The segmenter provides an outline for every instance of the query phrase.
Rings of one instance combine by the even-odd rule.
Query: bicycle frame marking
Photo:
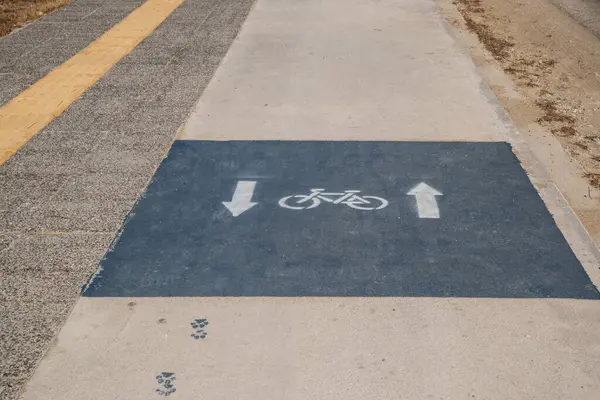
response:
[[[334,204],[343,204],[353,209],[369,211],[382,209],[388,206],[389,202],[385,199],[374,196],[359,196],[360,190],[346,190],[342,193],[336,192],[325,192],[325,189],[317,188],[313,188],[308,195],[296,194],[281,198],[278,203],[280,207],[293,210],[305,210],[317,207],[323,202]]]

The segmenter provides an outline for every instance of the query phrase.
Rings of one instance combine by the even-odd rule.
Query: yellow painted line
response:
[[[111,29],[105,33],[87,47],[48,74],[0,108],[0,166],[31,138],[58,116],[111,68],[157,28],[185,0],[148,0]]]

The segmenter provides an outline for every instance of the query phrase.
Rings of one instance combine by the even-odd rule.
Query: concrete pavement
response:
[[[169,143],[169,135],[186,116],[182,102],[193,104],[185,71],[206,69],[196,56],[187,63],[168,62],[156,71],[149,65],[157,53],[151,41],[179,36],[191,21],[172,25],[169,20],[97,83],[55,123],[82,125],[83,136],[106,129],[107,134],[76,163],[96,174],[81,180],[98,186],[82,186],[97,200],[105,193],[121,194],[139,167],[143,172],[118,213],[83,204],[87,217],[49,219],[63,203],[53,202],[41,219],[24,218],[12,211],[12,229],[98,230],[108,242],[129,207],[134,207],[101,267],[28,385],[22,399],[143,399],[166,396],[183,399],[210,398],[461,398],[595,399],[599,390],[598,302],[594,300],[599,282],[597,252],[491,95],[470,61],[451,36],[432,1],[291,1],[259,0],[144,195],[134,204]],[[487,158],[490,170],[508,171],[494,189],[485,176],[461,175],[456,187],[488,187],[485,200],[472,195],[458,199],[449,171],[466,172],[475,152],[450,150],[426,163],[428,153],[415,149],[404,164],[392,156],[393,168],[381,166],[385,151],[347,149],[349,141],[394,141],[397,147],[418,149],[413,140],[448,149],[460,141],[481,151],[510,143],[526,170],[510,154]],[[312,293],[299,297],[280,283],[283,278],[293,287],[319,280],[373,289],[363,296],[350,297],[340,293]],[[418,182],[428,182],[440,191],[438,217],[423,218],[408,192]],[[384,268],[394,268],[424,287],[436,289],[416,297],[397,292],[390,296],[377,285],[390,282]],[[41,158],[26,151],[52,134],[41,132],[2,167],[12,175],[25,165],[39,174]],[[291,140],[290,147],[332,145],[327,159],[305,150],[281,159],[259,147],[278,140]],[[221,202],[235,202],[236,182],[256,182],[242,197],[258,204],[235,217]],[[245,16],[229,3],[216,3],[225,33]],[[146,78],[130,71],[140,69],[161,78],[122,92],[109,83]],[[214,32],[201,24],[200,40],[191,28],[184,32],[193,39],[187,54],[199,54],[196,45],[204,46]],[[276,298],[239,292],[266,277],[263,288],[282,291]],[[234,144],[245,150],[205,154],[194,149],[215,140],[232,149]],[[475,210],[451,217],[458,229],[448,236],[441,235],[455,203]],[[184,294],[178,282],[209,272],[219,274],[202,282],[209,290],[192,283]],[[226,231],[234,235],[243,226],[251,239],[201,236],[205,232]],[[203,8],[188,1],[172,15],[181,19]],[[233,36],[226,34],[214,44],[216,62]],[[263,269],[235,283],[236,271],[256,265]],[[426,252],[422,263],[405,261],[416,247]],[[67,173],[73,169],[52,159],[42,166]],[[517,246],[525,250],[513,259],[494,256]],[[307,193],[320,187],[341,193],[308,198]],[[334,244],[356,257],[326,256]],[[560,297],[561,284],[575,276],[572,293]],[[181,82],[169,92],[158,96],[163,80]],[[10,235],[10,256],[25,254]],[[484,283],[498,288],[496,295],[477,291]],[[462,269],[465,253],[476,258],[469,269]],[[438,249],[459,249],[446,260]],[[127,149],[113,141],[118,136],[130,141]],[[462,282],[472,292],[465,297],[457,290]],[[150,93],[151,100],[130,97],[132,93]],[[485,222],[486,230],[473,236],[476,224]],[[24,215],[37,215],[40,209],[26,206]],[[101,154],[104,143],[114,143],[106,157]],[[524,279],[506,279],[511,268]],[[86,114],[97,109],[104,111],[90,121]],[[139,146],[160,142],[155,152]],[[75,198],[82,189],[65,184]],[[388,258],[372,257],[385,247]],[[516,181],[525,183],[526,191],[515,190]],[[146,60],[129,67],[132,56]],[[57,245],[56,265],[64,266]],[[39,287],[47,287],[48,278],[41,276]],[[241,156],[246,150],[253,158],[248,163]],[[528,183],[526,172],[542,196]],[[151,249],[157,257],[142,258]],[[65,273],[52,274],[58,282]],[[233,264],[229,255],[241,256]]]
[[[314,2],[301,3],[275,2],[257,3],[255,13],[246,21],[244,33],[229,54],[227,61],[216,73],[214,84],[210,85],[187,124],[181,139],[224,140],[419,140],[488,141],[505,139],[512,128],[498,116],[486,94],[481,89],[482,81],[455,41],[445,30],[445,22],[433,2],[381,1],[375,5],[368,2],[355,2],[345,8],[340,1]],[[227,118],[233,112],[237,118]]]
[[[163,372],[175,373],[174,392],[168,398],[195,399],[199,398],[280,399],[330,398],[335,400],[360,398],[443,399],[483,398],[488,399],[596,399],[598,391],[597,371],[599,366],[597,330],[600,326],[596,302],[566,300],[367,298],[180,298],[82,298],[47,358],[42,362],[23,399],[138,399],[161,398],[157,391],[163,387],[155,377]],[[209,322],[205,339],[193,339],[190,321],[205,317]],[[64,377],[73,377],[67,384]]]

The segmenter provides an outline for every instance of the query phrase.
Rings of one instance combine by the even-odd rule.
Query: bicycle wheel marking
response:
[[[543,297],[599,299],[599,295],[548,212],[507,143],[289,142],[265,141],[243,142],[177,141],[124,226],[117,243],[102,262],[102,269],[86,291],[85,296],[390,296],[539,298]]]

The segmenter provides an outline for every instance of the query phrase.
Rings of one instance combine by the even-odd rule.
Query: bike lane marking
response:
[[[371,142],[177,141],[124,226],[117,242],[101,263],[102,268],[84,295],[89,296],[380,296],[556,298],[596,299],[600,296],[558,228],[510,148],[506,143]]]
[[[346,190],[342,192],[327,192],[325,189],[313,188],[309,194],[299,194],[282,197],[278,202],[278,205],[283,208],[294,210],[308,210],[319,206],[323,203],[328,203],[345,205],[353,209],[366,211],[370,211],[382,209],[388,206],[389,202],[385,199],[375,196],[365,196],[360,194],[360,190]]]

